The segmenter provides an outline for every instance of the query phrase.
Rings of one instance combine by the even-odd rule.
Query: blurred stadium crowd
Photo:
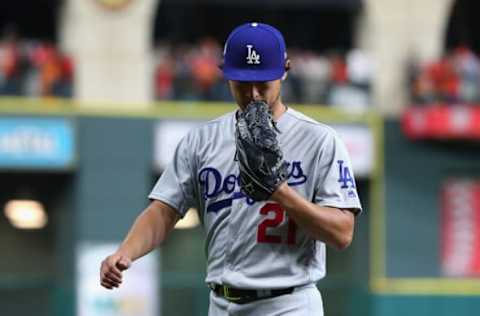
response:
[[[438,60],[420,65],[415,66],[412,73],[412,81],[411,88],[412,102],[417,105],[440,104],[476,104],[480,103],[480,60],[470,48],[463,46],[451,51]]]
[[[289,52],[292,67],[284,87],[284,99],[291,103],[318,104],[340,104],[352,107],[365,108],[369,105],[370,83],[373,67],[368,57],[357,49],[344,54],[334,52],[322,55],[311,51],[292,48]],[[230,101],[231,97],[219,70],[222,52],[221,44],[209,37],[194,44],[173,44],[164,42],[157,45],[155,51],[156,66],[154,75],[155,95],[156,100],[183,100]],[[71,97],[73,89],[73,75],[74,67],[72,59],[63,53],[55,46],[46,42],[26,40],[20,40],[12,37],[0,40],[0,95],[36,97],[40,96]]]
[[[73,76],[74,66],[71,58],[65,55],[53,44],[46,42],[30,40],[20,40],[13,36],[8,36],[0,39],[0,95],[36,97],[42,96],[43,97],[53,96],[60,97],[71,97],[73,89]]]
[[[374,70],[374,64],[369,56],[358,49],[343,53],[333,52],[320,54],[313,51],[291,48],[288,53],[292,63],[289,79],[285,82],[283,91],[286,102],[304,104],[327,104],[347,107],[351,110],[365,110],[371,102],[371,81]],[[212,38],[205,38],[195,44],[174,44],[166,42],[159,43],[155,50],[156,65],[154,74],[155,96],[156,100],[178,100],[231,101],[231,97],[219,70],[221,64],[222,46]],[[47,42],[28,40],[19,40],[14,37],[6,37],[0,40],[0,95],[36,97],[72,97],[74,64],[71,58],[63,53],[54,45]],[[480,60],[473,51],[466,47],[460,47],[453,50],[437,61],[413,65],[410,86],[412,104],[419,105],[444,103],[449,104],[480,103]]]

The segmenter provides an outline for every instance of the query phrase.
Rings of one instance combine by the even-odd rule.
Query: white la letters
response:
[[[260,64],[260,55],[253,49],[253,45],[246,45],[247,47],[247,54],[246,61],[247,59],[247,64]]]

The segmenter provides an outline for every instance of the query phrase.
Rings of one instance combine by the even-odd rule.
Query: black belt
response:
[[[251,302],[262,299],[265,299],[287,294],[291,294],[295,287],[291,287],[282,289],[260,290],[241,289],[215,284],[209,284],[209,286],[215,294],[231,302],[239,304],[243,304]]]

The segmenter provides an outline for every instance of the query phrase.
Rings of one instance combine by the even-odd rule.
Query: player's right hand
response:
[[[117,288],[121,285],[122,281],[122,271],[127,270],[131,265],[131,259],[123,253],[116,252],[103,260],[101,265],[100,272],[100,283],[104,288],[109,289]]]

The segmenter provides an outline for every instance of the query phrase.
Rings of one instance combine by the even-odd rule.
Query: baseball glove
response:
[[[243,193],[256,201],[261,201],[268,200],[273,193],[287,178],[288,174],[287,169],[288,165],[283,159],[283,154],[279,146],[276,136],[278,130],[272,116],[272,113],[268,105],[264,102],[255,101],[247,105],[243,112],[238,115],[236,126],[236,139],[237,159],[239,164],[240,176],[240,185]]]

